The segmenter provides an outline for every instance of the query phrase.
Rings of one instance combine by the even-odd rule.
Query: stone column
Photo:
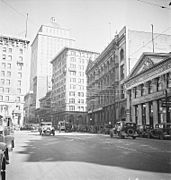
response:
[[[146,124],[150,124],[150,114],[149,107],[149,103],[146,103]]]
[[[158,123],[158,107],[157,100],[153,101],[153,126]]]
[[[131,106],[131,114],[132,122],[136,122],[135,117],[135,106]]]
[[[140,103],[138,106],[138,120],[137,124],[140,125],[142,125],[142,105]]]
[[[130,122],[131,120],[131,90],[128,90],[126,94],[127,98],[126,96],[127,100],[127,104],[126,111],[127,109],[126,113],[127,111],[126,117],[126,121]]]

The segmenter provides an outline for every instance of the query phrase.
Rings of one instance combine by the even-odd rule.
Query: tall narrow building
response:
[[[14,124],[22,126],[23,125],[24,105],[24,96],[27,90],[27,82],[28,68],[27,70],[28,64],[28,60],[29,56],[28,51],[28,47],[29,41],[12,37],[2,36],[0,36],[0,114],[4,117],[8,117],[12,118]]]
[[[52,18],[52,21],[50,25],[42,25],[39,30],[31,46],[31,57],[30,84],[30,90],[33,91],[33,105],[35,109],[40,107],[40,104],[39,99],[45,96],[48,91],[51,90],[52,66],[50,62],[61,49],[65,47],[72,47],[74,43],[74,39],[70,38],[70,32],[68,29],[60,28],[55,22],[54,18]]]
[[[89,60],[94,61],[99,55],[98,53],[94,52],[87,51],[79,49],[69,48],[65,48],[53,59],[52,63],[53,67],[53,74],[51,102],[52,106],[53,118],[54,125],[57,126],[57,123],[64,120],[69,122],[75,125],[83,123],[85,123],[86,119],[86,113],[87,105],[86,100],[87,88],[86,90],[87,84],[87,79],[85,74],[88,62],[91,61]]]

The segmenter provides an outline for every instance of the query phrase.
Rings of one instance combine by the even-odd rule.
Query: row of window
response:
[[[70,105],[69,107],[69,111],[75,111],[76,110],[76,106]],[[84,106],[77,106],[77,111],[84,111]]]
[[[4,84],[8,85],[11,85],[11,80],[7,79],[1,79],[0,81],[1,85],[6,85]],[[21,80],[18,80],[17,83],[18,86],[21,86]]]
[[[75,62],[82,64],[84,64],[86,60],[87,59],[83,59],[79,58],[78,59],[74,57],[71,57],[70,60],[72,62],[77,63]]]
[[[82,65],[70,64],[70,68],[75,69],[76,69],[76,67],[77,65],[80,70],[84,70],[84,67],[86,66]]]
[[[8,53],[12,53],[13,51],[13,49],[11,48],[6,49],[8,48],[6,47],[2,47],[2,51],[5,52],[9,51],[8,52]],[[23,54],[23,49],[19,49],[19,53],[22,54]]]
[[[69,71],[69,74],[72,76],[76,76],[77,73],[78,75],[79,76],[85,77],[84,76],[84,72],[80,72],[76,73],[76,71]]]
[[[11,91],[11,89],[9,88],[0,87],[0,93],[5,93],[3,92],[7,93],[10,93]],[[20,94],[21,92],[21,88],[17,88],[17,93]]]
[[[11,69],[11,63],[2,63],[1,65],[3,66],[0,66],[4,69],[7,69],[5,68],[10,69]]]
[[[0,101],[10,101],[10,97],[8,96],[4,96],[0,95]],[[19,98],[18,96],[16,99],[17,102],[20,102],[21,100],[20,96]]]
[[[144,83],[143,85],[142,83],[139,87],[135,87],[134,90],[134,98],[138,97],[139,96],[144,96],[146,94],[150,94],[156,91],[161,91],[164,87],[163,88],[163,83],[161,77],[159,77],[154,80],[156,80],[155,84],[156,88],[154,90],[153,83],[152,81],[148,81],[145,87]],[[171,76],[170,78],[171,74],[169,77],[169,74],[167,74],[167,76],[165,77],[167,77],[165,81],[167,88],[170,88],[171,86]]]
[[[74,78],[70,78],[70,82],[75,82],[75,84],[77,79],[79,84],[80,83],[84,84],[84,79],[77,78],[79,79]]]
[[[12,61],[13,58],[12,55],[5,56],[7,55],[5,54],[2,55],[2,60],[5,60]],[[22,62],[23,61],[23,57],[21,55],[20,57],[19,55],[18,60]],[[8,58],[7,59],[7,57],[8,57]]]
[[[75,104],[75,98],[69,98],[69,103]],[[84,99],[78,99],[77,103],[78,102],[80,104],[84,104]]]

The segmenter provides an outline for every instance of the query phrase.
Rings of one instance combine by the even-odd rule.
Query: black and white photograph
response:
[[[171,175],[171,0],[0,0],[0,173],[0,180],[171,180]]]

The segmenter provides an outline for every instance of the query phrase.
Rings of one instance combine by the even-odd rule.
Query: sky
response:
[[[153,24],[155,33],[160,33],[171,34],[171,6],[169,6],[170,0],[0,0],[0,35],[6,35],[23,38],[25,37],[26,27],[26,15],[28,12],[28,18],[27,39],[32,42],[39,28],[43,24],[48,24],[51,17],[55,17],[58,24],[62,27],[70,29],[71,35],[76,41],[76,48],[78,48],[98,52],[102,52],[112,39],[124,26],[128,26],[128,28],[134,30],[147,31],[147,32],[151,31],[151,24]],[[161,6],[165,6],[167,8],[161,8]]]

